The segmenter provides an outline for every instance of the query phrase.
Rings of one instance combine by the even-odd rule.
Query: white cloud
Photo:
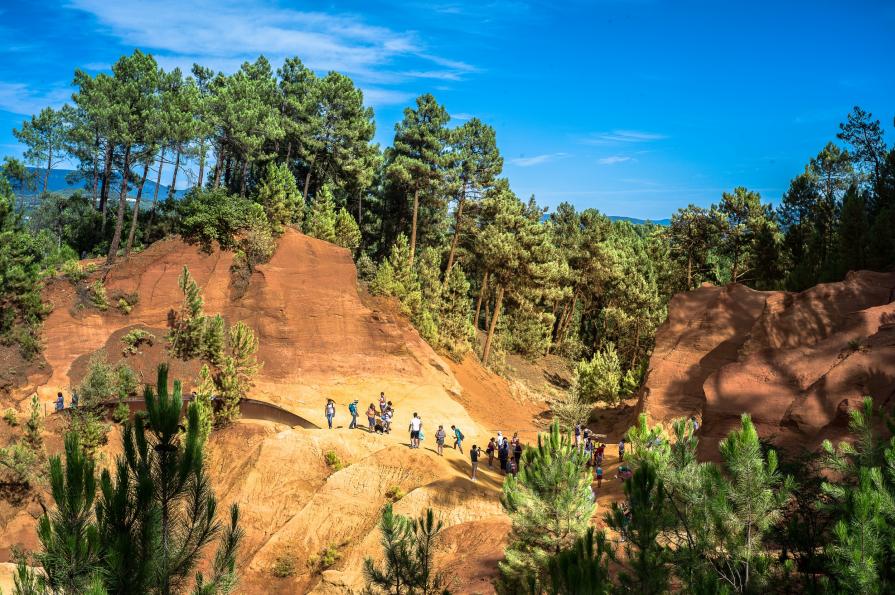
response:
[[[276,65],[285,57],[297,55],[309,66],[319,71],[337,70],[366,82],[383,83],[419,78],[458,80],[465,74],[476,71],[475,66],[429,54],[415,34],[367,24],[359,16],[280,8],[258,0],[156,0],[151,4],[137,0],[68,0],[68,7],[91,14],[96,18],[102,30],[125,43],[151,51],[162,65],[188,68],[194,61],[222,71],[232,71],[245,60],[252,60],[262,53]],[[394,62],[409,59],[438,68],[400,69]]]
[[[528,157],[522,157],[511,159],[508,162],[513,165],[520,167],[531,167],[553,161],[559,158],[566,157],[566,153],[559,152],[559,153],[544,154]]]
[[[598,163],[602,165],[612,165],[625,162],[633,160],[630,156],[620,155],[613,155],[604,158],[598,159]]]
[[[0,110],[16,114],[29,115],[36,114],[46,107],[60,108],[71,96],[71,89],[66,87],[58,87],[39,92],[34,91],[32,87],[23,83],[16,83],[0,81]]]
[[[471,120],[474,116],[471,114],[463,112],[458,113],[451,113],[450,115],[452,120],[465,121]]]
[[[367,87],[362,89],[365,104],[375,106],[392,105],[409,103],[415,97],[414,93],[405,91]]]
[[[628,130],[618,129],[607,132],[596,133],[587,137],[581,141],[587,144],[596,144],[641,143],[656,141],[668,138],[666,135],[658,133],[634,130]]]

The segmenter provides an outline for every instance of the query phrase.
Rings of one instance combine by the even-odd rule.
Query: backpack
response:
[[[456,436],[461,440],[463,440],[465,437],[462,433],[461,431],[457,430],[457,432]]]

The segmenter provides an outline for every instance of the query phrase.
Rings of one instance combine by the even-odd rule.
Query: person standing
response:
[[[574,430],[574,434],[575,444],[580,450],[581,444],[581,433],[582,429],[580,423],[576,423]]]
[[[422,421],[415,411],[409,425],[410,435],[410,448],[419,448],[420,441],[419,437],[422,426]]]
[[[694,434],[699,428],[699,423],[695,415],[694,415],[690,418],[693,428],[693,429]]]
[[[381,392],[379,400],[380,415],[384,414],[386,409],[387,403],[386,398],[384,392]]]
[[[368,409],[367,408],[366,414],[368,421],[368,426],[371,433],[375,431],[376,406],[371,402]]]
[[[333,421],[335,414],[335,404],[332,399],[328,399],[325,408],[325,414],[327,421],[329,429],[332,429],[333,425]]]
[[[486,448],[486,453],[488,456],[488,467],[493,469],[493,462],[495,454],[496,446],[495,440],[492,436]]]
[[[598,465],[595,470],[595,474],[598,490],[601,486],[604,472],[603,471],[602,466]]]
[[[392,411],[390,408],[386,408],[386,409],[382,416],[382,420],[383,430],[386,434],[390,434],[390,428],[392,417]]]
[[[437,453],[439,456],[443,456],[443,450],[444,442],[446,437],[446,433],[443,427],[443,425],[439,425],[438,429],[435,434],[436,441]]]
[[[619,442],[618,447],[618,453],[619,461],[623,461],[624,460],[625,448],[625,441],[623,437]]]
[[[55,411],[59,412],[64,409],[64,397],[62,392],[58,392],[57,397],[55,403]]]
[[[462,443],[464,436],[460,430],[460,429],[453,425],[451,427],[454,433],[455,438],[454,441],[454,448],[458,450],[462,453],[463,452],[462,447]]]
[[[473,445],[470,451],[471,466],[472,470],[471,475],[471,481],[476,482],[477,480],[477,474],[478,462],[480,454],[480,450],[477,445]]]
[[[523,447],[520,440],[516,439],[515,445],[513,453],[513,457],[515,464],[517,471],[521,462],[521,458],[523,451]]]
[[[498,448],[498,456],[500,469],[503,473],[507,471],[508,451],[508,445],[505,439],[499,443]]]
[[[351,403],[350,403],[348,408],[352,418],[352,420],[349,426],[349,429],[357,429],[357,421],[358,413],[357,406],[358,400],[355,400]]]

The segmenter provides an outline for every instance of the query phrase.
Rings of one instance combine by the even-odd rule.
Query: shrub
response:
[[[313,572],[321,572],[330,568],[336,564],[341,559],[342,555],[338,548],[334,545],[328,545],[319,552],[319,554],[310,556],[307,561],[308,568]]]
[[[401,499],[406,495],[402,488],[396,485],[392,485],[387,489],[385,493],[385,497],[389,500],[394,503]]]
[[[550,404],[554,418],[564,430],[569,430],[575,426],[575,424],[588,421],[590,417],[593,407],[592,403],[584,400],[580,397],[576,391],[572,390],[564,393]]]
[[[117,296],[117,306],[120,311],[126,315],[131,313],[134,306],[139,302],[139,296],[135,293],[131,293],[129,294]]]
[[[10,446],[0,449],[0,483],[4,483],[27,487],[39,477],[44,457],[43,442],[41,433],[43,424],[41,405],[36,393],[31,400],[31,409],[29,417],[25,424],[23,436]]]
[[[267,167],[264,178],[257,188],[256,201],[262,205],[274,231],[281,234],[284,226],[295,221],[300,221],[302,211],[299,207],[302,203],[295,179],[286,163],[278,165],[272,162]]]
[[[81,408],[79,404],[79,407],[71,412],[69,419],[69,426],[68,431],[72,432],[77,435],[83,450],[92,458],[99,447],[106,443],[109,429],[109,425],[104,422],[102,418],[97,412],[90,410]]]
[[[361,280],[367,282],[372,280],[376,273],[376,265],[368,254],[364,253],[361,253],[356,262],[357,277]]]
[[[136,373],[128,366],[122,363],[115,366],[108,363],[105,352],[101,350],[95,353],[90,360],[87,373],[82,381],[74,390],[79,399],[78,408],[91,409],[95,408],[105,401],[114,398],[124,398],[136,394],[139,384]]]
[[[314,197],[309,206],[307,215],[304,222],[304,230],[307,235],[329,242],[336,242],[336,232],[335,228],[336,220],[336,213],[332,193],[328,185],[324,185]]]
[[[335,217],[334,228],[334,238],[337,245],[347,248],[353,252],[360,246],[362,237],[360,229],[354,218],[345,208],[341,208]]]
[[[120,401],[115,407],[112,414],[112,417],[115,422],[121,424],[125,423],[129,418],[130,414],[130,410],[128,406],[124,401]]]
[[[619,358],[614,345],[610,344],[603,350],[595,353],[590,361],[582,360],[576,368],[574,382],[576,392],[583,401],[591,403],[599,400],[611,404],[615,404],[619,401],[621,390],[622,373]]]
[[[338,471],[342,469],[344,465],[337,453],[333,450],[329,450],[324,453],[324,459],[326,464],[334,471]]]
[[[121,338],[121,342],[124,346],[122,352],[124,356],[136,355],[140,346],[144,344],[152,346],[157,338],[150,332],[140,329],[133,329]]]
[[[88,293],[90,304],[94,307],[101,311],[106,311],[109,306],[109,299],[104,285],[101,280],[96,280],[90,285]]]
[[[852,351],[857,351],[861,349],[863,343],[860,338],[856,338],[848,341],[848,349]]]
[[[88,271],[82,266],[78,260],[72,259],[64,262],[61,267],[60,271],[72,284],[77,284],[84,280],[88,274]]]
[[[296,563],[295,558],[292,554],[286,553],[281,553],[276,559],[271,569],[271,573],[278,578],[287,578],[293,576],[296,571]]]
[[[15,409],[11,408],[7,408],[3,414],[3,420],[10,426],[15,428],[18,424],[17,413]]]
[[[238,234],[249,226],[250,222],[256,220],[267,220],[262,206],[247,198],[229,194],[224,188],[210,190],[195,189],[189,192],[185,198],[177,203],[175,221],[177,225],[176,229],[186,240],[198,242],[204,250],[211,251],[215,241],[224,249],[235,249]]]

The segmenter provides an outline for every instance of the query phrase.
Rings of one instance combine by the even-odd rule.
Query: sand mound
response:
[[[654,421],[668,421],[676,417],[696,415],[703,420],[701,447],[708,456],[717,454],[717,441],[737,424],[740,413],[750,413],[764,436],[782,445],[815,447],[822,438],[840,436],[845,429],[847,408],[864,395],[872,395],[881,406],[891,407],[895,392],[895,273],[851,272],[843,282],[823,284],[797,294],[782,292],[757,292],[739,285],[704,287],[673,297],[667,322],[659,329],[640,405]]]
[[[397,512],[415,517],[431,506],[447,526],[442,559],[456,577],[455,592],[487,592],[510,525],[498,502],[502,476],[486,469],[477,485],[468,481],[469,456],[448,448],[444,458],[434,454],[434,432],[438,425],[458,425],[466,436],[466,448],[501,430],[532,441],[544,404],[517,399],[509,383],[487,371],[471,355],[462,362],[450,362],[437,355],[387,300],[362,298],[357,288],[355,268],[348,251],[290,230],[283,235],[271,261],[258,268],[242,296],[230,286],[232,255],[222,252],[206,253],[177,239],[165,239],[105,272],[105,286],[113,304],[105,313],[84,305],[73,284],[61,279],[49,283],[45,296],[55,306],[44,327],[46,365],[19,393],[36,389],[46,403],[84,377],[90,355],[103,347],[111,361],[123,359],[121,337],[134,327],[150,331],[159,340],[125,359],[146,381],[153,381],[156,363],[168,359],[164,347],[168,312],[182,303],[177,278],[185,264],[202,289],[207,314],[221,313],[230,325],[240,319],[257,332],[263,369],[250,396],[278,405],[322,427],[325,398],[334,398],[338,404],[335,430],[292,428],[269,421],[244,420],[211,435],[208,468],[222,508],[238,502],[246,535],[240,562],[244,572],[240,593],[342,592],[363,587],[362,561],[381,554],[377,521],[390,491],[397,488],[405,495],[394,504]],[[397,408],[392,435],[374,435],[362,429],[348,430],[348,403],[359,398],[362,426],[365,407],[376,400],[382,390]],[[34,547],[34,513],[0,509],[0,562],[9,560],[9,546],[15,542]],[[406,429],[414,410],[423,417],[426,438],[420,450],[408,450]],[[340,560],[324,572],[308,568],[305,562],[329,545],[339,549]],[[183,379],[188,391],[199,363],[172,361],[172,377]],[[294,576],[276,579],[270,570],[283,555],[297,562]],[[114,308],[117,296],[136,294],[139,301],[128,316]],[[338,470],[324,459],[329,451],[339,459]]]

